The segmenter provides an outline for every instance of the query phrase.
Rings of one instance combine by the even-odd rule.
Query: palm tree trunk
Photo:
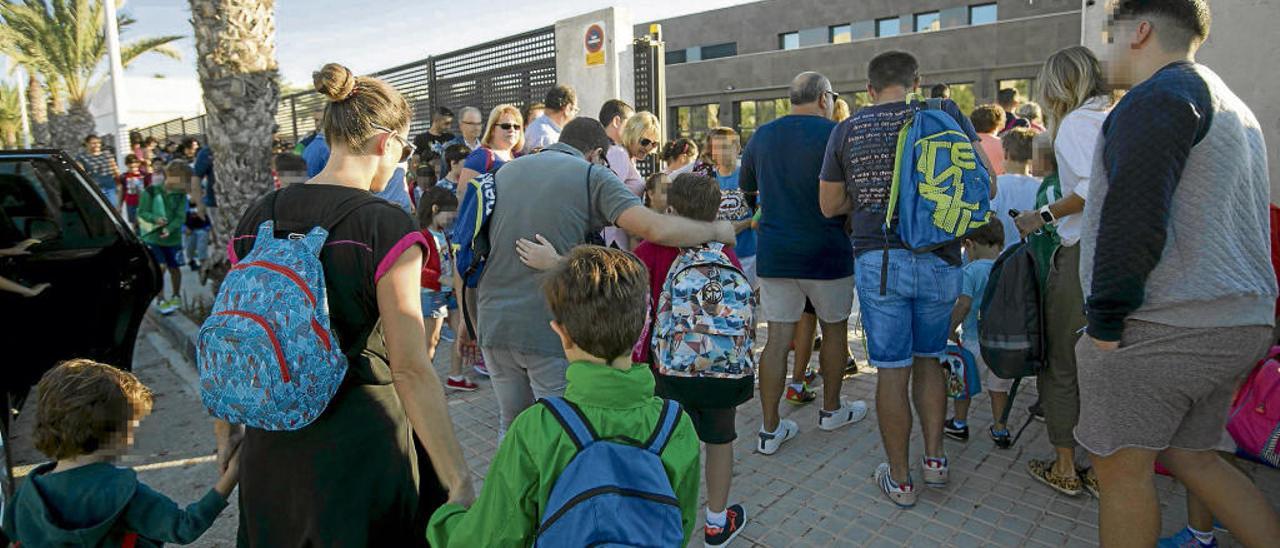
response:
[[[253,201],[273,189],[270,158],[279,92],[275,39],[274,0],[189,0],[196,44],[198,69],[207,115],[206,138],[213,154],[217,185],[214,191],[218,203],[210,259],[205,266],[217,284],[228,268],[226,245],[242,215]]]
[[[28,112],[30,119],[30,127],[33,145],[37,147],[46,146],[50,144],[47,96],[43,85],[34,74],[28,74],[27,93]]]

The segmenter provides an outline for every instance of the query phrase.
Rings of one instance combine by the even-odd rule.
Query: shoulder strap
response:
[[[581,410],[575,405],[562,397],[549,397],[538,401],[548,409],[569,435],[579,450],[583,449],[596,441],[598,437],[590,424],[582,414]]]
[[[495,153],[490,149],[486,147],[482,147],[486,154],[486,172],[491,172],[495,161]]]
[[[664,404],[662,412],[659,418],[658,424],[653,433],[645,444],[646,449],[656,455],[660,456],[672,435],[680,417],[681,409],[679,404],[672,400],[664,400]]]
[[[594,211],[593,210],[594,203],[592,199],[591,179],[592,171],[594,164],[588,161],[588,166],[585,183],[586,187],[587,207],[586,211],[587,221],[587,231],[590,232],[593,226]]]

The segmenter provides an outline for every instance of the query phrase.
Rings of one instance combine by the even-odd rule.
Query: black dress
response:
[[[361,190],[330,185],[301,184],[279,190],[272,210],[270,195],[249,208],[239,224],[233,241],[234,259],[249,254],[259,224],[274,217],[277,237],[304,232],[337,218],[338,211],[353,200],[367,202],[334,227],[320,256],[325,272],[333,330],[350,364],[346,380],[322,416],[303,429],[289,432],[272,432],[247,428],[241,451],[239,546],[282,548],[299,546],[425,546],[425,522],[446,496],[414,436],[394,388],[382,338],[374,284],[407,248],[425,243],[413,219],[397,206]]]

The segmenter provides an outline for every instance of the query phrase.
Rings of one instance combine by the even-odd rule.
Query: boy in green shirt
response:
[[[545,291],[554,320],[550,325],[560,337],[569,362],[564,398],[581,409],[581,414],[600,440],[647,440],[658,426],[665,401],[654,396],[655,380],[648,367],[631,363],[631,351],[643,328],[649,290],[647,270],[634,256],[621,251],[595,246],[579,246],[550,274]],[[434,512],[426,534],[431,546],[532,546],[552,489],[561,473],[579,451],[573,440],[546,406],[536,405],[525,410],[512,422],[489,468],[481,494],[469,510],[449,503]],[[689,418],[683,412],[660,458],[679,504],[685,545],[695,525],[699,493],[699,443]]]
[[[141,196],[137,214],[139,236],[147,245],[155,259],[170,274],[172,298],[158,302],[159,311],[165,315],[173,313],[181,306],[180,290],[182,280],[179,257],[183,242],[182,228],[187,218],[188,204],[187,193],[193,171],[185,161],[173,161],[166,167],[164,184],[160,186],[154,185],[147,188]]]

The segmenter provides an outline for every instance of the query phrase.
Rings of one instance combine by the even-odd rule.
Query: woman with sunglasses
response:
[[[496,172],[500,167],[514,158],[515,152],[524,148],[523,118],[519,108],[511,104],[500,104],[491,111],[481,142],[481,146],[473,151],[467,158],[460,175],[459,183],[465,183],[479,175]]]
[[[627,118],[620,131],[621,143],[612,147],[608,156],[611,167],[631,192],[642,198],[646,186],[636,163],[655,152],[659,146],[658,138],[659,132],[657,119],[651,112],[641,111]],[[612,227],[604,229],[605,244],[624,250],[630,250],[632,246],[626,233],[619,229]],[[615,154],[619,150],[625,151],[625,154]]]
[[[230,254],[233,264],[245,258],[255,245],[259,226],[272,220],[276,239],[306,233],[319,225],[328,229],[327,243],[321,252],[332,331],[348,363],[345,379],[321,416],[303,428],[290,431],[269,431],[217,421],[218,455],[222,467],[238,452],[241,472],[239,546],[424,546],[425,518],[446,500],[468,502],[473,496],[470,476],[452,426],[440,381],[428,361],[419,285],[425,239],[408,213],[373,194],[384,189],[398,165],[414,151],[405,138],[411,115],[410,106],[398,92],[379,80],[356,76],[340,64],[329,64],[313,75],[315,89],[328,98],[323,130],[332,150],[325,168],[310,180],[268,194],[248,209],[237,227]],[[284,356],[291,356],[290,338],[282,338]],[[430,458],[420,458],[415,438]],[[305,372],[306,362],[294,366]]]

